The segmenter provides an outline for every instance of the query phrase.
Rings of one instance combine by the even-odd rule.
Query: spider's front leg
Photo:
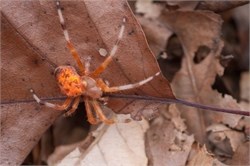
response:
[[[157,72],[156,74],[147,78],[136,83],[124,85],[120,86],[110,87],[104,83],[105,82],[101,79],[97,79],[97,85],[101,88],[103,92],[117,92],[119,91],[133,89],[139,87],[145,84],[154,79],[154,77],[158,76],[160,73],[161,72]]]
[[[60,2],[61,1],[57,0],[56,1],[57,10],[61,26],[63,30],[63,32],[65,39],[67,42],[67,46],[71,53],[73,57],[77,63],[78,66],[80,71],[80,75],[86,75],[85,67],[83,63],[81,61],[80,57],[71,41],[70,40],[68,30],[66,28],[64,18],[63,16],[61,7]]]
[[[95,71],[93,71],[90,75],[91,77],[95,77],[95,78],[97,77],[105,70],[112,60],[112,59],[114,56],[118,48],[118,46],[121,40],[124,33],[125,27],[126,19],[124,16],[123,20],[120,30],[118,37],[115,43],[115,44],[111,50],[110,54],[99,67],[96,68]]]
[[[32,92],[33,97],[36,101],[38,103],[42,105],[44,105],[48,107],[53,108],[53,109],[62,111],[68,109],[68,108],[71,104],[71,102],[72,102],[74,98],[72,98],[68,97],[62,105],[55,104],[44,101],[41,100],[35,93],[33,89],[30,89],[31,94]]]

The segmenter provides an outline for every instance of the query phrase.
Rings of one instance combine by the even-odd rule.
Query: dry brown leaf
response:
[[[164,6],[162,5],[157,4],[153,3],[153,0],[137,0],[135,5],[136,11],[136,13],[140,13],[144,14],[144,17],[147,18],[156,18],[160,16],[162,11],[164,8]]]
[[[250,145],[249,141],[248,141],[244,143],[239,146],[234,154],[234,155],[231,161],[230,162],[231,165],[250,165],[250,160],[249,156],[250,152],[249,149],[250,151]]]
[[[239,65],[240,69],[245,70],[249,70],[249,21],[250,23],[249,17],[249,13],[250,5],[248,4],[243,6],[235,8],[236,9],[232,10],[232,16],[235,21],[238,31],[237,33],[239,40],[240,54],[238,55],[237,56],[239,63]]]
[[[162,11],[164,8],[164,3],[170,7],[176,7],[176,10],[186,11],[187,10],[193,10],[197,4],[199,2],[174,1],[172,2],[167,2],[162,1],[161,4],[154,3],[152,0],[139,0],[135,2],[136,11],[135,11],[138,15],[137,14],[137,18],[140,23],[141,24],[151,49],[155,56],[161,55],[159,54],[163,52],[166,54],[165,51],[165,47],[166,47],[168,43],[167,43],[170,36],[174,33],[167,28],[163,26],[161,22],[158,18],[162,13]],[[165,59],[168,55],[164,55]],[[143,16],[142,16],[139,14],[143,14]]]
[[[170,1],[166,0],[161,1],[157,1],[157,3],[154,2],[156,1],[150,0],[137,0],[135,4],[135,12],[139,14],[144,14],[142,15],[146,18],[152,19],[156,19],[161,15],[163,10],[165,9],[170,11],[172,10],[187,11],[194,10],[196,6],[197,6],[199,2],[197,1]]]
[[[182,61],[182,67],[179,72],[175,76],[172,85],[176,96],[182,99],[199,103],[225,108],[240,109],[239,105],[237,103],[232,97],[227,95],[223,98],[221,94],[211,88],[216,75],[223,75],[223,69],[219,62],[219,57],[223,46],[223,42],[220,38],[222,21],[219,15],[206,11],[197,11],[195,12],[166,12],[163,19],[168,27],[177,35],[181,42],[185,55]],[[204,143],[205,133],[206,126],[216,122],[222,122],[232,127],[236,126],[241,116],[222,113],[216,113],[208,111],[204,111],[179,105],[178,104],[178,109],[182,111],[183,116],[191,133],[194,133],[196,138],[200,143]]]
[[[189,11],[194,10],[199,3],[199,1],[166,1],[166,8],[171,11],[172,10],[185,11]]]
[[[35,119],[34,117],[40,109],[36,103],[28,104],[14,104],[14,110],[9,103],[14,103],[20,100],[33,100],[31,95],[28,90],[32,87],[41,98],[61,97],[61,94],[53,77],[53,71],[56,65],[62,65],[69,64],[75,67],[75,63],[66,47],[66,42],[63,36],[58,17],[54,1],[1,1],[2,23],[1,33],[2,35],[1,49],[2,57],[1,71],[2,75],[1,80],[2,85],[1,88],[2,93],[1,100],[7,112],[7,120],[11,125],[7,129],[4,122],[1,129],[7,132],[16,127],[16,123],[13,117],[24,117],[22,110],[32,111],[30,116],[22,121],[22,127],[26,128],[32,125],[36,128],[37,126],[41,127],[40,121],[45,121],[49,123],[40,130],[31,130],[34,132],[24,135],[21,140],[17,137],[8,137],[10,144],[3,142],[8,147],[5,152],[6,156],[12,156],[18,152],[20,157],[14,159],[10,157],[5,161],[20,164],[28,153],[27,146],[30,151],[36,142],[26,142],[31,138],[39,138],[49,125],[54,121],[50,119],[42,119],[47,116],[55,119],[60,113],[44,107],[42,108],[46,110],[50,110],[50,112],[44,111],[39,112],[41,118]],[[120,25],[123,17],[127,18],[125,33],[120,45],[114,61],[102,75],[104,79],[108,80],[111,86],[116,85],[122,85],[141,80],[156,73],[159,69],[155,59],[149,49],[142,31],[130,10],[126,1],[104,1],[73,1],[69,2],[65,1],[61,3],[64,9],[63,12],[72,42],[74,43],[82,59],[91,56],[91,70],[95,69],[105,58],[99,55],[100,47],[109,51],[114,44],[117,37]],[[172,98],[174,98],[167,80],[160,76],[148,84],[136,90],[132,90],[126,93]],[[109,106],[114,112],[121,113],[129,113],[135,110],[142,110],[145,106],[146,102],[138,104],[133,100],[123,100],[113,99],[109,101]],[[11,140],[20,140],[19,144],[26,143],[28,144],[18,149],[16,143]],[[2,134],[2,139],[6,141],[8,135]],[[24,130],[20,127],[20,132]]]
[[[143,34],[140,28],[129,9],[125,1],[116,3],[117,7],[108,5],[113,2],[105,3],[105,1],[98,3],[88,1],[84,2],[65,2],[61,4],[64,6],[64,13],[72,40],[83,60],[88,56],[92,56],[91,67],[92,71],[105,59],[98,52],[100,48],[104,48],[108,50],[113,46],[118,34],[119,26],[123,17],[127,17],[128,21],[126,25],[126,31],[114,61],[107,70],[103,73],[102,77],[109,81],[110,85],[121,85],[141,80],[147,76],[155,74],[159,69],[155,59],[148,48]],[[40,66],[39,57],[42,56],[47,60],[48,59],[58,65],[69,64],[75,67],[75,62],[65,47],[66,45],[59,22],[55,24],[58,20],[54,4],[55,3],[42,1],[41,3],[36,2],[24,3],[25,2],[12,3],[6,1],[3,5],[2,11],[4,16],[14,28],[13,31],[17,31],[21,36],[18,36],[31,44],[30,49],[35,49],[41,51],[39,56],[36,54],[38,60],[33,60],[33,65]],[[28,85],[36,79],[32,77],[23,83],[26,88],[18,93],[14,90],[7,91],[7,85],[11,85],[6,78],[2,88],[4,91],[2,100],[7,101],[19,99],[31,99],[30,93],[25,90],[31,87],[41,96],[44,97],[59,95],[59,92],[54,80],[50,78],[54,82],[41,86],[35,84],[32,86]],[[151,95],[161,96],[167,93],[168,97],[173,97],[169,87],[165,86],[165,89],[161,91],[156,88],[167,80],[159,76],[156,80],[135,91],[130,91],[134,93]],[[127,102],[116,102],[115,105],[121,109],[125,106]],[[8,65],[4,65],[3,71],[8,71]],[[103,10],[96,13],[96,8]],[[22,15],[22,20],[16,17]],[[6,52],[11,52],[6,47]],[[2,54],[5,55],[5,47]],[[9,61],[7,56],[5,61]],[[25,73],[19,75],[29,75]],[[48,76],[44,74],[40,77]],[[53,84],[53,89],[49,86]],[[30,59],[26,60],[31,63]],[[113,74],[117,74],[116,78]],[[22,50],[27,50],[27,48]]]
[[[213,147],[213,151],[216,151],[220,153],[219,155],[228,156],[232,156],[233,152],[235,152],[238,147],[246,141],[245,136],[243,132],[235,131],[229,128],[222,124],[213,124],[207,128],[208,135],[207,137],[209,142]],[[217,151],[216,149],[217,147]]]
[[[138,16],[136,17],[140,23],[147,38],[147,40],[150,46],[150,48],[156,57],[157,56],[162,52],[165,51],[165,48],[167,44],[167,42],[169,38],[173,33],[173,32],[164,27],[161,23],[161,22],[156,19],[151,20],[141,16]]]
[[[38,111],[38,106],[33,104],[27,103],[29,104],[17,104],[1,105],[1,135],[0,139],[1,149],[0,165],[20,165],[23,161],[26,156],[40,139],[42,133],[46,131],[48,127],[52,124],[55,119],[60,113],[55,111],[48,110],[44,108],[40,108],[40,111]]]
[[[176,105],[175,104],[171,104],[169,107],[169,111],[171,115],[171,120],[174,124],[176,129],[182,132],[184,132],[187,128],[186,124],[184,123],[184,119],[181,118],[180,113],[176,107]]]
[[[191,160],[186,164],[189,166],[201,166],[199,165],[206,166],[226,166],[226,165],[220,162],[216,159],[214,159],[214,158],[211,154],[210,155],[207,151],[206,147],[204,146],[201,148],[198,147],[197,152],[196,154],[192,156]]]
[[[127,115],[118,115],[117,119],[122,122],[111,126],[105,126],[105,130],[103,131],[99,129],[96,134],[97,139],[89,149],[83,152],[81,151],[81,147],[77,147],[63,159],[58,161],[53,161],[52,165],[87,165],[85,166],[96,165],[115,166],[119,163],[122,163],[122,165],[131,166],[147,166],[147,158],[145,153],[144,132],[148,129],[148,125],[147,121],[143,120],[138,122],[136,121],[132,121],[128,123],[121,123],[126,120],[130,117]],[[98,132],[102,132],[101,134]]]
[[[146,135],[147,155],[149,159],[149,165],[159,165],[164,166],[164,165],[168,166],[169,165],[174,166],[185,165],[187,159],[191,149],[194,139],[193,135],[189,136],[183,131],[184,126],[183,122],[180,117],[179,111],[175,108],[174,104],[169,107],[169,111],[168,115],[158,117],[158,118],[154,119],[150,126],[149,130],[148,130]],[[166,110],[161,111],[167,111]]]
[[[244,5],[250,2],[246,1],[202,1],[202,2],[198,4],[197,9],[202,10],[210,10],[216,12],[221,12],[235,8],[239,6],[240,6]]]
[[[243,110],[246,110],[250,108],[250,90],[250,76],[249,72],[244,72],[241,74],[240,85],[240,94],[241,100],[240,105]],[[250,134],[250,117],[244,117],[244,119],[241,119],[239,122],[237,127],[236,128],[240,130],[244,129],[245,131],[245,133],[249,138]]]
[[[250,73],[248,72],[244,72],[241,74],[240,83],[240,94],[241,100],[246,101],[248,101],[249,103],[250,97],[250,93],[249,95],[250,89]]]

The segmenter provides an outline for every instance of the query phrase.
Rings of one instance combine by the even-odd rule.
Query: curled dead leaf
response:
[[[216,75],[222,75],[224,70],[219,62],[219,58],[223,45],[223,43],[220,37],[221,31],[222,20],[219,15],[208,11],[199,11],[191,12],[185,11],[187,12],[166,12],[162,19],[167,27],[171,29],[178,37],[182,45],[185,55],[182,61],[182,66],[179,72],[175,76],[172,82],[172,86],[175,94],[178,98],[205,104],[212,105],[223,108],[231,108],[240,110],[240,108],[236,101],[230,96],[226,95],[224,98],[220,93],[212,89],[211,85],[213,84]],[[232,127],[235,127],[242,116],[233,115],[222,113],[212,113],[208,111],[204,112],[199,111],[199,110],[178,105],[178,109],[182,111],[182,115],[186,119],[188,128],[191,132],[195,134],[196,139],[201,143],[204,143],[205,131],[206,126],[212,123],[217,122],[217,123],[222,122]]]

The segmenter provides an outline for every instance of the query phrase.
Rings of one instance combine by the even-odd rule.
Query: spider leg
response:
[[[89,71],[91,58],[90,56],[86,58],[85,61],[85,75],[88,75],[89,73]]]
[[[105,84],[102,79],[98,79],[97,82],[97,83],[101,89],[105,92],[115,92],[124,90],[133,89],[141,86],[152,80],[152,79],[160,74],[160,72],[157,72],[156,74],[147,78],[136,83],[124,85],[120,86],[110,87]]]
[[[65,116],[69,116],[73,114],[77,108],[79,104],[80,100],[80,96],[76,97],[72,105],[72,108],[63,115]]]
[[[86,112],[87,114],[88,120],[90,124],[97,124],[97,120],[96,119],[93,115],[92,110],[91,112],[91,107],[88,99],[84,99]]]
[[[94,110],[98,116],[101,121],[107,124],[113,124],[114,122],[115,121],[111,119],[107,119],[107,118],[103,113],[101,108],[99,104],[96,100],[93,100],[91,103],[94,109]]]
[[[66,110],[70,105],[73,100],[73,98],[68,97],[62,105],[55,104],[44,101],[43,101],[37,96],[33,90],[34,89],[30,89],[30,91],[33,95],[33,97],[36,101],[38,103],[42,105],[44,105],[48,107],[52,108],[56,110]]]
[[[112,60],[112,59],[114,56],[118,48],[118,44],[119,44],[122,38],[124,32],[126,19],[124,17],[123,20],[120,30],[118,37],[115,44],[111,50],[110,54],[99,67],[96,68],[95,71],[94,70],[92,74],[91,72],[91,77],[97,77],[99,75],[105,70]]]
[[[60,2],[59,0],[56,0],[57,11],[58,13],[61,26],[62,27],[64,36],[67,42],[67,46],[69,49],[73,57],[77,63],[78,66],[80,70],[80,74],[83,75],[85,74],[85,67],[81,61],[79,56],[75,48],[71,42],[69,37],[68,30],[66,28],[64,18],[62,14],[62,12]]]

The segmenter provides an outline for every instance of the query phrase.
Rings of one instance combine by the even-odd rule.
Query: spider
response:
[[[102,78],[99,78],[99,75],[105,70],[112,60],[118,48],[118,46],[123,36],[125,28],[126,19],[125,16],[122,20],[122,24],[119,32],[118,37],[114,45],[109,54],[103,62],[92,72],[89,71],[90,62],[88,60],[82,63],[78,54],[75,48],[71,42],[69,36],[68,32],[65,26],[65,23],[61,8],[60,1],[56,0],[57,11],[60,22],[67,45],[68,48],[76,62],[80,72],[78,74],[75,68],[71,66],[60,66],[55,69],[54,74],[57,82],[59,86],[62,93],[67,96],[67,98],[62,105],[50,103],[42,100],[38,97],[32,89],[30,91],[37,103],[58,110],[67,110],[71,105],[71,109],[64,114],[66,116],[73,114],[77,108],[82,96],[84,102],[88,120],[90,124],[96,124],[100,122],[100,121],[109,124],[115,123],[113,119],[108,119],[103,113],[98,101],[102,98],[103,92],[108,93],[121,91],[136,88],[147,83],[160,74],[160,72],[158,72],[154,75],[136,83],[124,85],[120,86],[110,87],[104,82]]]

